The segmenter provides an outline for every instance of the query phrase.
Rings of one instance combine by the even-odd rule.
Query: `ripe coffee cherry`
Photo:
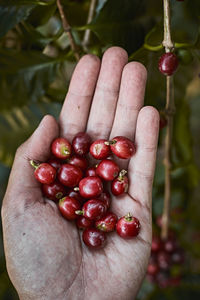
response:
[[[83,176],[83,174],[80,168],[74,165],[68,164],[63,164],[59,170],[58,173],[58,178],[61,183],[66,186],[70,187],[74,187],[78,185],[79,183],[79,182]]]
[[[57,138],[52,142],[51,149],[52,152],[57,158],[62,159],[66,159],[70,157],[72,150],[72,149],[71,145],[67,139],[60,137],[58,138]]]
[[[114,213],[110,212],[106,213],[102,218],[95,222],[95,227],[99,229],[100,230],[107,232],[110,232],[115,230],[116,224],[118,219],[116,215]]]
[[[107,208],[105,204],[101,201],[95,199],[91,199],[84,203],[82,210],[77,210],[76,213],[78,215],[82,215],[90,220],[97,220],[101,218],[106,212]]]
[[[96,167],[90,167],[86,170],[85,175],[86,177],[91,176],[96,176]]]
[[[110,154],[110,146],[105,143],[107,141],[104,139],[99,139],[92,143],[92,145],[90,147],[90,153],[95,159],[100,160],[107,158]]]
[[[75,212],[81,208],[79,201],[71,197],[67,196],[59,200],[59,204],[58,206],[61,213],[65,218],[69,220],[73,220],[78,218],[78,216]]]
[[[111,150],[116,156],[122,159],[127,159],[134,155],[136,150],[135,147],[134,143],[129,139],[125,137],[121,136],[118,136],[114,138],[109,142]]]
[[[177,69],[178,67],[178,59],[176,55],[173,53],[169,52],[164,54],[160,57],[158,67],[159,65],[159,71],[163,74],[169,76],[173,75]]]
[[[90,146],[91,142],[91,138],[90,137],[87,133],[83,132],[78,132],[80,133],[76,134],[72,142],[73,147],[74,151],[77,155],[82,156],[88,153],[89,151]]]
[[[117,164],[112,160],[107,159],[103,159],[99,164],[96,170],[96,174],[102,178],[107,181],[111,181],[115,179],[114,178],[118,176],[119,172],[119,168]]]
[[[81,196],[79,192],[78,191],[70,190],[67,195],[70,197],[74,198],[80,202],[80,204],[83,204],[85,201],[86,200],[82,197]]]
[[[124,170],[122,170],[119,174],[119,176],[115,179],[112,181],[111,188],[112,194],[116,196],[122,195],[123,193],[127,193],[128,189],[128,178],[125,174],[128,172]]]
[[[84,157],[82,157],[75,155],[73,156],[70,158],[69,157],[68,163],[74,165],[78,167],[83,171],[85,171],[87,169],[88,165],[87,159]]]
[[[58,159],[57,158],[53,158],[51,159],[50,159],[46,162],[49,164],[57,170],[62,166],[62,162]]]
[[[88,219],[83,216],[79,216],[77,220],[76,219],[76,224],[79,229],[85,229],[93,226],[93,221]]]
[[[162,242],[160,238],[156,236],[153,236],[152,241],[151,251],[154,253],[159,251],[162,250],[162,246],[163,248]]]
[[[82,236],[83,242],[89,247],[94,249],[98,249],[103,247],[105,245],[106,241],[106,234],[102,231],[99,230],[95,228],[87,228],[89,229],[85,229]]]
[[[89,198],[99,197],[98,196],[102,193],[103,189],[103,185],[102,182],[100,178],[96,176],[90,176],[82,179],[79,183],[79,192],[82,197],[90,199]]]
[[[174,251],[171,255],[171,262],[174,264],[182,264],[184,261],[184,254],[182,250],[183,249],[178,249]]]
[[[160,112],[160,124],[159,125],[160,129],[162,129],[166,127],[168,122],[167,121],[167,120],[165,116],[165,114]]]
[[[168,271],[166,270],[169,270],[170,266],[170,256],[167,252],[163,251],[160,251],[157,256],[157,258],[158,264],[160,269]]]
[[[119,236],[125,239],[130,239],[138,235],[140,230],[140,224],[139,220],[135,217],[133,217],[129,212],[127,215],[119,219],[116,226],[116,230]]]
[[[101,195],[96,199],[101,201],[106,205],[107,209],[110,207],[111,201],[111,197],[108,191],[103,191],[105,192],[101,193]]]
[[[55,180],[56,174],[56,169],[49,164],[48,163],[44,163],[38,164],[32,160],[30,160],[30,164],[35,168],[34,175],[37,181],[44,184],[50,184]]]
[[[46,184],[42,185],[42,191],[44,195],[45,196],[50,199],[56,202],[58,202],[59,199],[63,198],[66,194],[66,189],[60,182],[56,181],[50,184]]]

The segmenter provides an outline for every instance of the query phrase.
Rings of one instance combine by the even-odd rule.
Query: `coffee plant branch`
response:
[[[91,22],[94,16],[97,0],[91,0],[90,5],[88,16],[87,23],[88,25]],[[84,50],[87,52],[88,50],[87,48],[89,44],[91,32],[90,29],[87,29],[85,32],[82,45],[83,45]]]
[[[174,94],[173,81],[173,76],[166,76],[166,103],[165,110],[167,123],[165,142],[164,158],[165,174],[165,183],[164,200],[164,204],[162,218],[162,222],[161,235],[162,239],[166,239],[168,235],[169,222],[170,212],[171,190],[171,154],[172,142],[173,120],[173,116],[175,112]],[[169,0],[163,0],[164,10],[164,36],[163,45],[165,48],[165,52],[172,52],[174,45],[171,38],[170,21],[170,9]]]
[[[62,22],[63,28],[67,35],[68,36],[71,48],[77,61],[80,59],[80,55],[78,51],[78,48],[76,44],[72,34],[70,25],[68,21],[65,13],[64,12],[63,5],[61,4],[61,0],[57,0],[57,5],[58,9]]]

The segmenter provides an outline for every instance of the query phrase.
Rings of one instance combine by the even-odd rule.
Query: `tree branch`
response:
[[[92,21],[95,11],[97,0],[91,0],[90,5],[89,12],[88,16],[87,23],[88,24]],[[89,44],[91,32],[90,28],[89,30],[88,28],[85,32],[82,45],[83,45],[85,51],[89,50],[87,48]]]
[[[162,219],[161,235],[162,239],[166,239],[168,235],[169,220],[170,214],[171,189],[171,155],[172,143],[173,121],[173,116],[175,112],[174,93],[173,80],[173,76],[166,76],[166,104],[165,111],[167,120],[167,124],[165,142],[165,155],[164,159],[165,173],[165,184],[164,201],[164,205]],[[164,8],[164,36],[163,45],[165,48],[165,52],[169,52],[174,48],[173,43],[171,39],[170,22],[170,15],[169,0],[163,0]]]
[[[66,32],[69,39],[70,45],[75,57],[77,61],[80,59],[80,55],[78,51],[78,49],[72,34],[71,29],[71,28],[68,21],[65,13],[64,12],[63,5],[61,4],[61,0],[57,0],[57,5],[62,22],[63,28],[65,32]]]

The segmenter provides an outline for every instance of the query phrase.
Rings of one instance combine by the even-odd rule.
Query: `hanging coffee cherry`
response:
[[[100,178],[96,176],[90,176],[82,179],[79,183],[79,192],[82,197],[87,198],[95,198],[99,196],[102,192],[103,190],[103,186],[102,182]]]
[[[110,146],[106,144],[106,140],[104,139],[99,139],[92,143],[92,145],[90,147],[90,153],[95,159],[100,160],[107,158],[110,154]]]
[[[97,167],[96,172],[96,174],[102,178],[107,181],[111,181],[115,179],[114,178],[118,176],[119,172],[119,168],[117,164],[113,160],[105,159],[101,161]]]
[[[169,76],[173,75],[177,69],[178,67],[178,60],[177,56],[173,53],[171,52],[169,52],[164,54],[160,57],[158,67],[159,65],[159,71],[163,74]]]
[[[162,242],[160,238],[156,236],[153,236],[152,241],[151,250],[153,253],[156,252],[161,251],[163,247],[163,246]]]
[[[64,217],[69,220],[73,220],[78,218],[78,215],[76,213],[77,210],[80,210],[81,207],[79,201],[71,197],[67,196],[59,200],[59,202],[58,206],[60,211],[63,216]]]
[[[140,224],[139,220],[135,217],[133,217],[129,212],[127,215],[119,219],[116,226],[116,230],[119,236],[125,239],[130,239],[138,235],[140,230]]]
[[[123,195],[121,194],[127,193],[128,189],[128,177],[126,175],[127,171],[126,170],[122,170],[119,174],[119,176],[115,179],[112,181],[111,188],[112,194],[116,196]]]
[[[66,159],[70,157],[72,150],[72,149],[71,145],[67,139],[60,137],[54,140],[51,145],[51,150],[52,152],[57,158],[62,159]]]
[[[95,228],[87,228],[89,229],[85,229],[82,236],[83,242],[90,248],[97,249],[101,248],[105,245],[106,241],[106,234],[104,232],[99,230]]]
[[[80,133],[76,134],[72,142],[72,144],[74,151],[77,155],[83,156],[89,152],[90,145],[91,143],[91,139],[89,135],[87,133],[83,132],[78,132]]]
[[[54,182],[56,175],[56,169],[49,164],[47,163],[43,163],[39,164],[32,160],[30,160],[30,164],[35,168],[34,175],[37,181],[44,184],[52,184],[50,183]]]
[[[80,168],[74,165],[68,164],[63,164],[59,170],[58,173],[58,178],[60,182],[64,185],[68,187],[74,187],[78,185],[80,180],[82,179],[83,175],[83,174]]]
[[[134,155],[136,150],[135,147],[134,143],[129,139],[125,137],[121,136],[116,136],[118,137],[114,137],[111,141],[107,142],[110,146],[111,151],[118,157],[122,159],[127,159]]]
[[[107,232],[110,232],[115,230],[116,224],[118,219],[116,215],[114,213],[110,212],[106,213],[102,218],[95,222],[95,227],[99,229],[100,230]]]
[[[106,205],[101,201],[100,200],[92,199],[84,203],[82,210],[77,210],[76,213],[78,215],[82,215],[90,220],[98,220],[106,213],[107,209]]]
[[[56,181],[50,184],[44,184],[42,185],[42,189],[43,195],[47,197],[47,198],[52,200],[56,202],[58,202],[58,200],[64,197],[67,193],[66,189],[60,182]]]

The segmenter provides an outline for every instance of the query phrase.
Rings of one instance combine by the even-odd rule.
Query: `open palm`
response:
[[[127,63],[127,54],[122,48],[114,47],[107,50],[104,55],[101,63],[97,57],[89,55],[84,56],[77,65],[59,119],[59,124],[52,116],[46,116],[33,134],[17,151],[3,205],[2,213],[4,240],[7,267],[10,278],[18,292],[20,299],[56,299],[123,300],[134,299],[146,272],[150,252],[151,238],[151,196],[156,154],[159,120],[158,112],[152,107],[146,107],[142,108],[146,81],[146,70],[142,65],[136,62]],[[112,199],[111,210],[121,217],[130,212],[140,220],[141,230],[139,236],[128,241],[121,238],[115,233],[109,233],[107,246],[100,250],[89,250],[81,241],[79,233],[74,225],[62,218],[55,203],[42,197],[39,183],[35,181],[29,159],[44,161],[48,158],[50,145],[53,139],[60,135],[71,140],[76,133],[82,131],[87,131],[93,139],[104,138],[108,139],[118,135],[123,135],[135,141],[136,147],[136,153],[129,162],[118,159],[119,166],[128,170],[130,183],[128,194],[122,197]]]

